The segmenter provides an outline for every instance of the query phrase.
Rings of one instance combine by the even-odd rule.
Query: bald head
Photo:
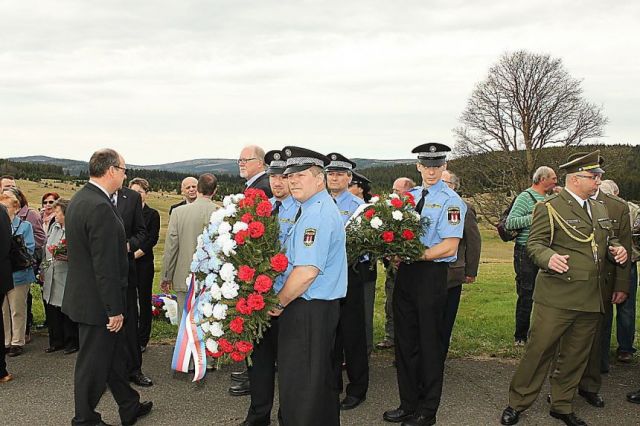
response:
[[[443,171],[441,179],[442,179],[444,183],[446,183],[448,187],[454,191],[458,189],[460,185],[460,181],[458,177],[455,173],[450,172],[449,170],[444,170],[446,171]]]
[[[399,178],[398,178],[394,181],[392,189],[394,193],[398,194],[402,194],[408,191],[412,188],[415,187],[415,182],[409,178],[405,177],[401,177]]]
[[[194,177],[187,177],[183,179],[181,186],[181,192],[184,197],[187,203],[193,202],[197,197],[197,192],[198,180]]]

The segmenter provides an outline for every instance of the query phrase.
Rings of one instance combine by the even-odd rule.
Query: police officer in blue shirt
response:
[[[289,146],[283,149],[287,167],[285,171],[291,194],[301,204],[296,215],[297,220],[285,238],[286,253],[290,263],[284,274],[284,282],[278,282],[275,288],[280,303],[269,314],[279,316],[278,365],[279,395],[281,422],[284,426],[296,425],[339,425],[339,396],[333,373],[333,361],[332,357],[340,311],[339,299],[345,297],[347,286],[346,236],[342,219],[334,201],[326,190],[323,168],[329,163],[328,157],[304,148]]]
[[[353,265],[349,265],[347,294],[340,302],[340,319],[337,330],[335,351],[336,361],[335,370],[339,391],[343,390],[342,373],[342,362],[344,358],[349,383],[346,387],[346,396],[341,402],[340,407],[343,411],[355,408],[365,400],[369,381],[369,372],[365,320],[363,275],[359,274],[359,262]],[[325,169],[328,190],[335,201],[345,224],[364,201],[351,193],[348,189],[356,163],[338,153],[331,153],[327,155],[331,161]],[[367,261],[362,270],[366,271],[371,263]]]
[[[262,338],[255,346],[252,355],[252,365],[249,369],[249,380],[245,383],[241,383],[235,387],[248,386],[250,390],[251,400],[247,416],[242,425],[247,426],[270,425],[271,411],[273,404],[278,335],[278,317],[273,317],[271,321],[271,327],[266,330]],[[272,215],[278,218],[280,229],[279,238],[280,244],[284,246],[285,239],[290,229],[295,222],[295,217],[300,204],[291,196],[286,177],[283,173],[287,165],[280,150],[272,150],[265,154],[265,162],[268,166],[266,171],[273,196],[270,200],[273,206]],[[276,284],[283,279],[280,275],[276,280]],[[282,281],[276,287],[282,288]]]
[[[416,202],[416,211],[421,215],[424,234],[420,241],[426,246],[421,262],[399,264],[393,297],[393,307],[398,388],[401,403],[398,409],[386,411],[383,416],[385,420],[409,426],[435,425],[442,390],[444,366],[443,333],[447,294],[447,281],[448,263],[455,261],[459,242],[462,237],[466,206],[462,199],[440,179],[446,167],[446,156],[451,148],[439,143],[426,143],[411,150],[418,155],[417,168],[422,177],[422,185],[411,190]]]

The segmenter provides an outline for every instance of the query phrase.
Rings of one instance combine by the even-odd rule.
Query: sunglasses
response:
[[[46,200],[42,202],[43,205],[48,204],[53,204],[57,201],[55,200]]]

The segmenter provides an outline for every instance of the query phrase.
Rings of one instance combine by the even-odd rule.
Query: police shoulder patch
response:
[[[307,228],[304,233],[303,240],[304,245],[308,247],[313,245],[315,241],[316,233],[316,229],[312,228]]]
[[[461,218],[461,212],[459,207],[450,207],[447,209],[447,213],[448,223],[452,225],[456,225],[460,224]]]

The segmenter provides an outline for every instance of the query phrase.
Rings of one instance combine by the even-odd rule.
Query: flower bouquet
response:
[[[162,320],[171,323],[172,316],[167,308],[168,300],[173,301],[177,306],[177,299],[176,295],[172,294],[153,294],[151,299],[152,301],[152,318]],[[172,309],[175,311],[175,308]]]
[[[44,270],[48,269],[53,263],[54,260],[59,261],[68,261],[66,238],[62,238],[57,244],[48,245],[46,248],[49,253],[51,254],[51,258],[43,260],[41,264],[41,269]]]
[[[210,220],[199,237],[191,266],[192,275],[189,279],[194,295],[192,307],[187,319],[195,328],[187,331],[204,351],[207,356],[217,359],[218,363],[247,361],[251,364],[250,356],[253,349],[253,343],[261,338],[265,329],[271,325],[268,311],[274,307],[278,300],[272,289],[275,278],[287,269],[288,259],[280,250],[278,220],[271,215],[272,206],[263,190],[248,189],[244,193],[225,197],[221,208],[212,213]],[[184,364],[184,360],[179,358],[178,363]],[[181,339],[179,334],[176,351]]]
[[[397,256],[405,261],[416,261],[424,254],[424,246],[420,241],[423,231],[420,215],[414,210],[415,200],[409,192],[402,195],[391,194],[381,197],[376,196],[371,198],[371,203],[363,206],[363,210],[348,223],[346,228],[347,240],[347,251],[349,264],[356,262],[360,257],[368,254],[371,259],[385,258]]]

